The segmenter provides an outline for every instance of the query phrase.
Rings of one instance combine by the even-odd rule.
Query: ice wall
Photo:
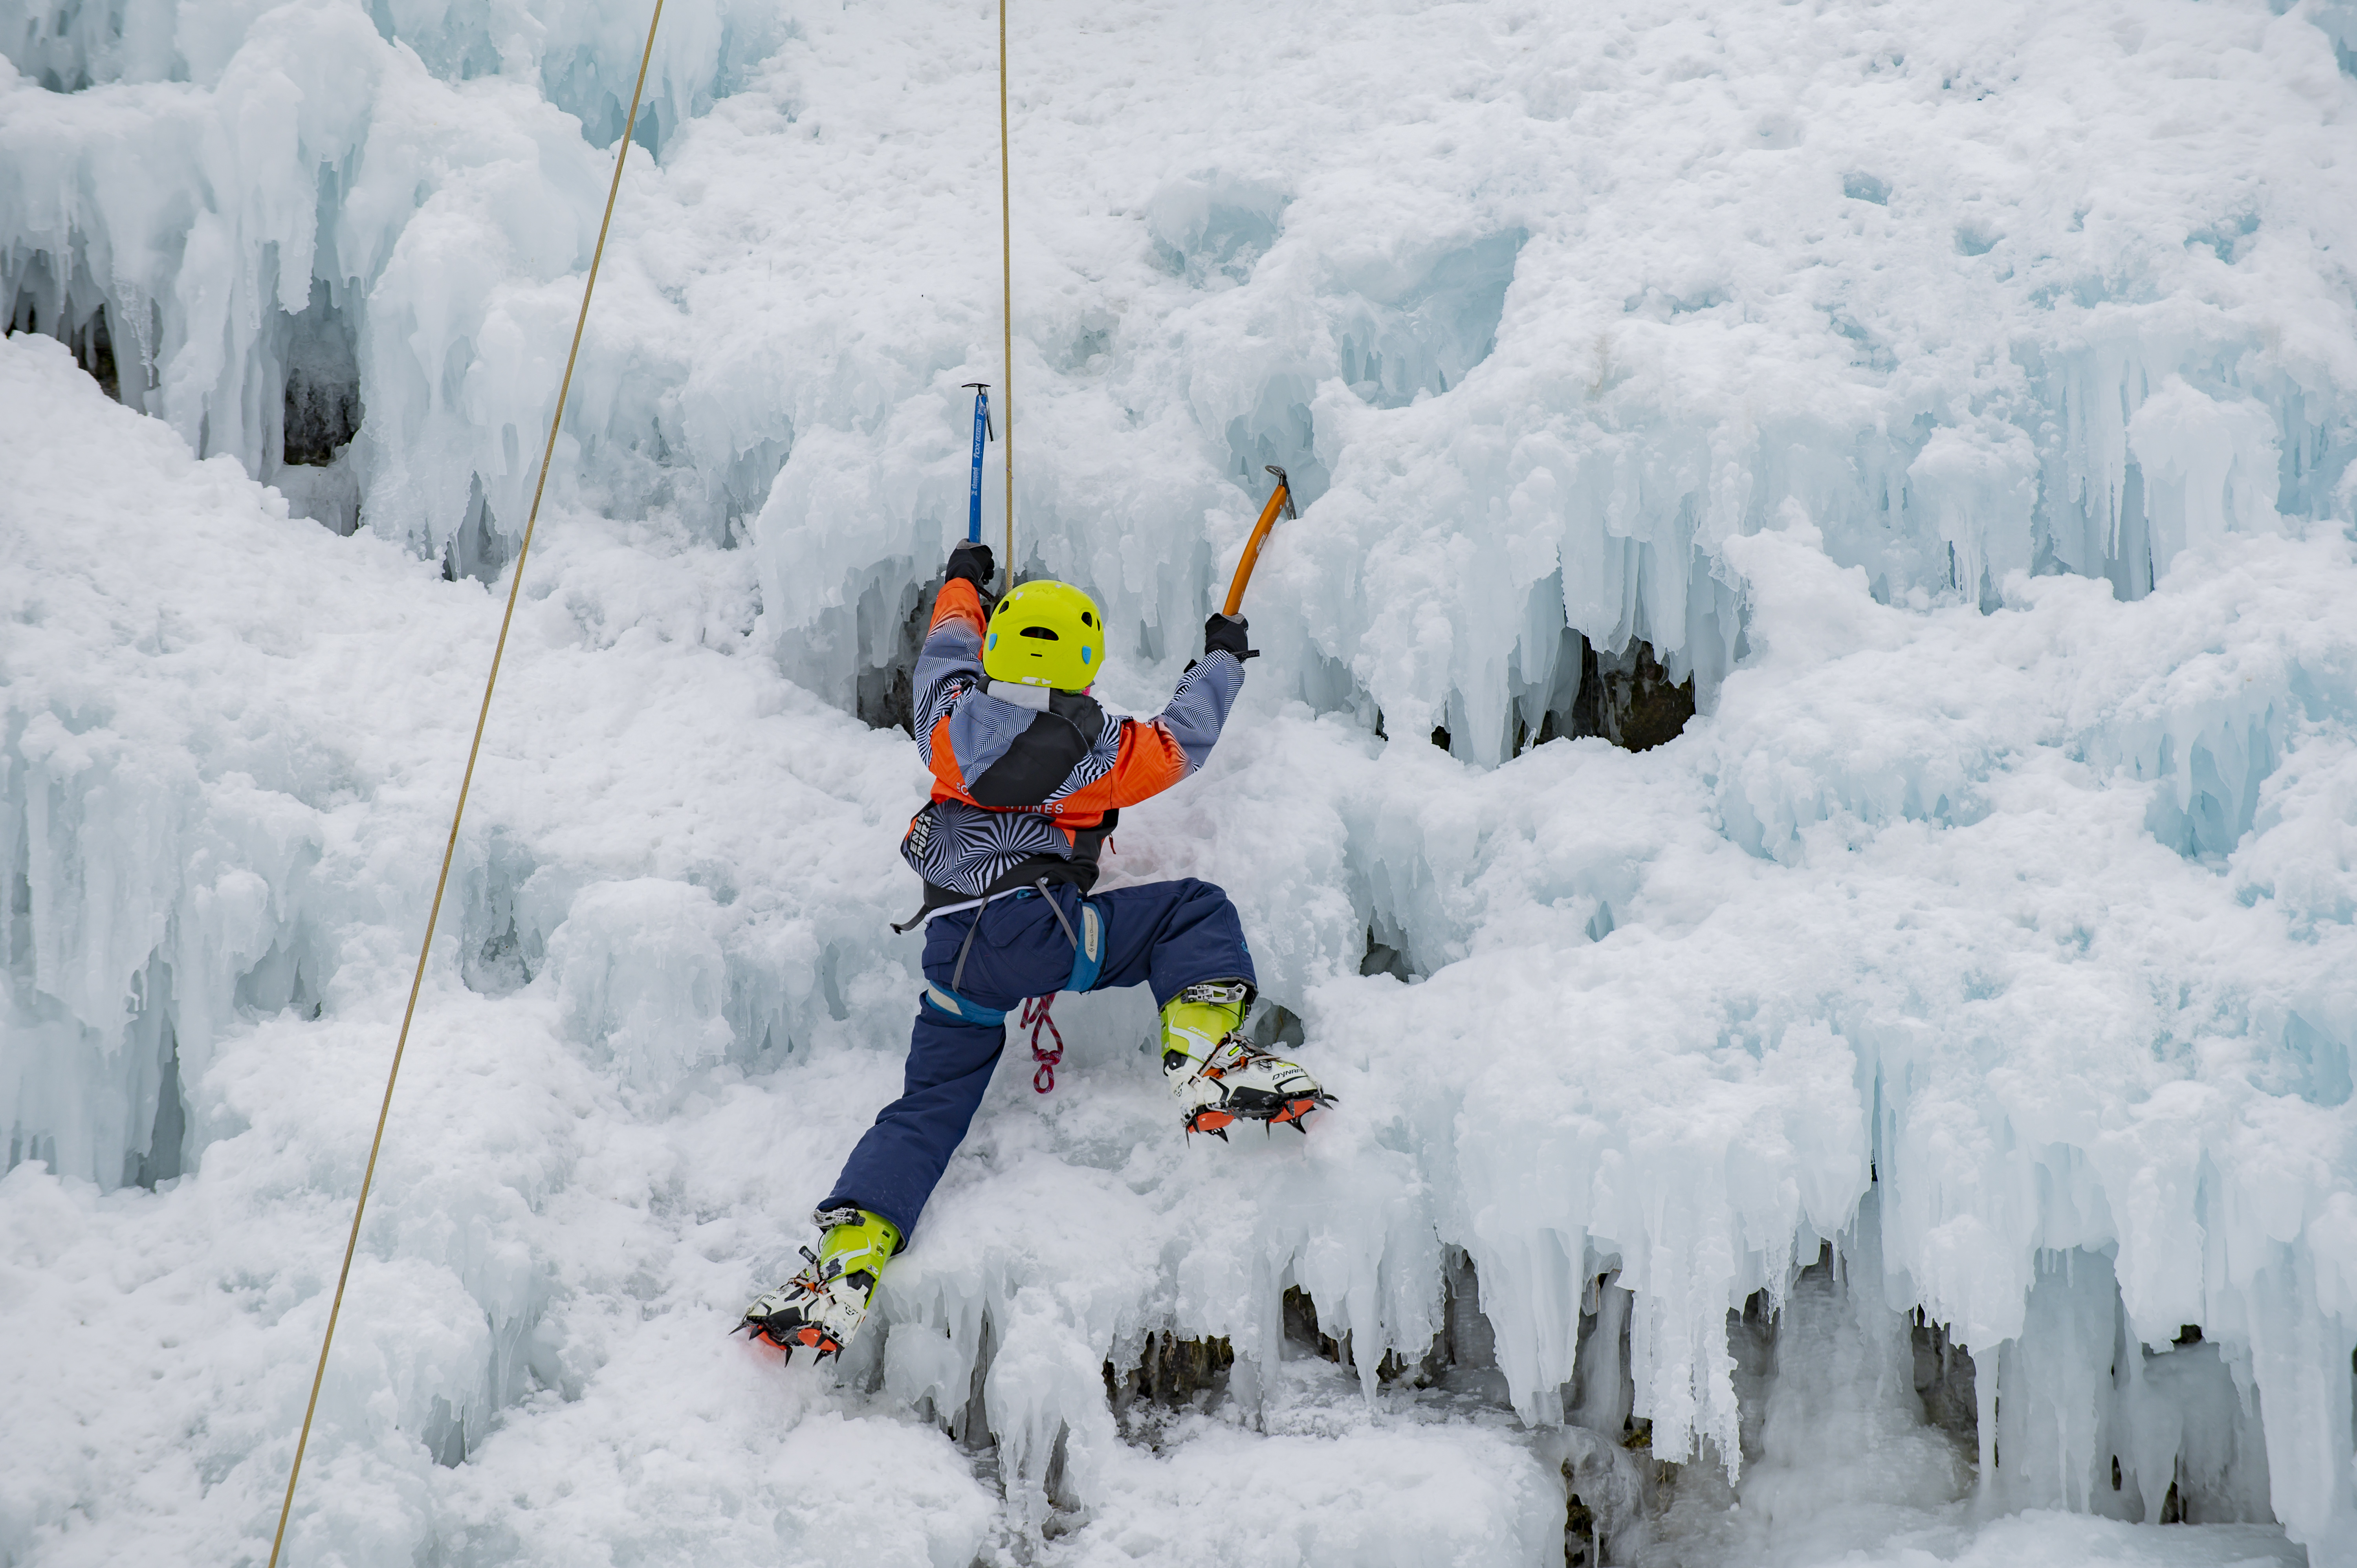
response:
[[[1130,1464],[1098,1376],[1161,1329],[1229,1339],[1247,1409],[1288,1410],[1276,1298],[1302,1286],[1370,1388],[1386,1354],[1419,1358],[1443,1326],[1444,1243],[1471,1255],[1504,1391],[1530,1422],[1650,1420],[1655,1451],[1745,1473],[1728,1315],[1762,1292],[1773,1309],[1827,1237],[1892,1316],[1919,1306],[1979,1361],[1983,1487],[2001,1503],[2158,1517],[2170,1485],[2218,1518],[2281,1518],[2319,1552],[2346,1528],[2350,973],[2350,548],[2345,537],[2227,539],[2137,604],[2080,578],[2032,579],[1996,612],[1885,607],[1798,521],[1738,550],[1756,645],[1716,718],[1655,753],[1556,742],[1491,771],[1259,697],[1201,783],[1123,837],[1122,875],[1218,874],[1243,901],[1269,989],[1300,1006],[1310,1052],[1351,1113],[1270,1152],[1187,1147],[1131,1046],[1148,1027],[1134,997],[1068,1004],[1065,1088],[1042,1102],[1011,1074],[897,1273],[853,1385],[948,1421],[977,1390],[1018,1524],[1114,1504]],[[392,1315],[363,1332],[328,1449],[378,1479],[408,1540],[463,1527],[513,1544],[502,1486],[544,1498],[548,1552],[577,1528],[538,1456],[650,1420],[635,1391],[695,1380],[717,1444],[741,1420],[694,1346],[782,1253],[890,1075],[911,973],[879,933],[898,908],[889,840],[912,785],[905,746],[783,685],[754,650],[749,556],[568,515],[522,628],[509,714],[483,775],[417,1069],[365,1282]],[[105,1333],[230,1268],[315,1296],[356,1165],[466,721],[490,598],[388,546],[281,519],[223,458],[194,465],[165,427],[109,408],[57,349],[8,349],[13,416],[44,438],[9,525],[24,574],[11,607],[12,1004],[56,1020],[6,1035],[11,1124],[30,1131],[16,1265],[63,1281],[201,1203],[250,1241],[65,1310],[40,1336]],[[48,1170],[113,1183],[150,1147],[161,1014],[188,1103],[187,1181],[103,1199]],[[236,1489],[195,1488],[178,1509],[234,1509],[281,1462],[269,1403],[206,1449]],[[301,1358],[299,1312],[260,1340],[221,1320],[232,1387]],[[108,1494],[105,1480],[39,1466],[22,1529]],[[1626,1403],[1595,1365],[1602,1273],[1628,1328]],[[1391,932],[1416,984],[1359,971],[1368,928]],[[1146,1513],[1189,1507],[1182,1467],[1137,1495]],[[2206,852],[2176,823],[2245,822],[2228,851]],[[127,1541],[179,1516],[103,1505]],[[676,1511],[653,1510],[646,1541],[704,1540]],[[2276,758],[2246,795],[2224,751]],[[480,1329],[417,1342],[403,1312]],[[264,597],[247,586],[253,559],[293,562]],[[355,1525],[338,1502],[306,1527],[337,1540]],[[384,1379],[404,1393],[382,1418],[360,1414]]]
[[[1320,16],[1316,61],[1279,75],[1252,29],[1204,42],[1195,21],[1144,4],[1095,25],[1050,8],[1017,27],[1018,478],[1027,562],[1085,580],[1145,628],[1144,656],[1175,649],[1235,548],[1270,461],[1287,466],[1313,515],[1272,561],[1256,600],[1314,706],[1363,709],[1494,764],[1543,708],[1566,624],[1609,651],[1641,638],[1710,702],[1741,639],[1724,542],[1800,504],[1886,601],[1916,591],[1992,603],[2010,570],[2071,570],[2139,596],[2190,540],[2327,512],[2351,449],[2349,290],[2331,265],[2347,214],[2318,200],[2348,94],[2325,13],[2171,4],[2128,19],[2083,8],[1824,5],[1717,16],[1632,4],[1577,29],[1485,10]],[[276,479],[294,321],[324,308],[354,346],[359,507],[378,532],[485,570],[517,536],[639,34],[615,7],[310,4],[253,8],[22,5],[0,25],[16,71],[0,98],[0,288],[20,321],[70,337],[105,309],[129,401]],[[963,510],[963,380],[996,376],[987,17],[915,7],[816,11],[714,3],[669,13],[651,78],[648,158],[631,178],[557,482],[606,507],[668,506],[694,529],[749,535],[762,558],[766,632],[790,673],[845,705]]]
[[[643,29],[609,7],[509,8],[335,5],[194,7],[153,16],[103,5],[11,7],[0,182],[0,285],[16,324],[76,337],[103,310],[128,403],[167,419],[202,452],[224,452],[266,480],[286,477],[284,427],[309,338],[341,337],[351,399],[368,411],[351,461],[377,531],[439,552],[489,505],[512,541],[545,424],[550,354],[560,358],[576,294],[557,297],[587,264],[611,143],[619,134]],[[691,3],[670,8],[651,68],[641,138],[651,151],[763,53],[776,18]],[[633,378],[629,351],[582,383],[591,451],[599,429],[652,429],[644,409],[619,407],[610,377]]]
[[[1487,1490],[1512,1561],[1555,1483],[1531,1448],[1333,1451],[1287,1430],[1279,1301],[1292,1285],[1348,1340],[1354,1374],[1416,1359],[1458,1248],[1479,1267],[1499,1378],[1526,1423],[1650,1421],[1655,1451],[1744,1477],[1746,1389],[1727,1327],[1756,1294],[1807,1339],[1831,1239],[1863,1300],[1971,1349],[1981,1402],[1977,1487],[2006,1506],[2158,1518],[2170,1483],[2327,1561],[2353,1523],[2350,1051],[2357,1027],[2345,212],[2316,193],[2351,91],[2325,11],[1630,7],[1576,31],[1502,8],[1317,16],[1314,52],[1241,12],[1044,13],[1018,27],[1017,449],[1026,562],[1090,584],[1133,641],[1104,693],[1157,703],[1278,461],[1308,502],[1265,559],[1251,607],[1265,657],[1211,771],[1121,834],[1120,875],[1206,875],[1241,901],[1272,994],[1348,1107],[1316,1140],[1228,1153],[1178,1146],[1132,1056],[1143,1009],[1093,999],[1060,1098],[987,1106],[846,1393],[713,1372],[705,1341],[759,1283],[896,1081],[912,961],[883,922],[908,911],[896,825],[919,795],[905,743],[844,713],[963,517],[964,392],[996,374],[987,16],[982,9],[689,10],[633,157],[501,717],[447,918],[417,1103],[430,1113],[388,1182],[367,1289],[384,1304],[330,1402],[357,1492],[307,1518],[317,1541],[378,1540],[389,1557],[769,1559],[863,1525],[803,1484],[830,1435],[906,1470],[932,1521],[889,1550],[967,1562],[989,1530],[969,1464],[896,1421],[976,1409],[1028,1529],[1089,1508],[1164,1550],[1237,1456],[1213,1444],[1146,1472],[1107,1413],[1100,1369],[1179,1331],[1237,1348],[1235,1388],[1339,1519],[1381,1504],[1447,1540],[1449,1487]],[[195,1313],[210,1359],[124,1431],[125,1452],[188,1451],[210,1404],[231,1411],[145,1503],[100,1466],[28,1455],[6,1538],[49,1552],[238,1539],[269,1501],[618,131],[612,84],[636,67],[618,13],[65,8],[13,13],[0,83],[0,291],[16,321],[88,343],[106,311],[124,403],[11,340],[0,1115],[29,1332],[66,1365],[143,1336],[158,1307]],[[1645,757],[1555,743],[1508,757],[1591,639],[1644,639],[1704,688],[1694,732]],[[701,1480],[668,1496],[629,1435],[683,1387]],[[45,1366],[13,1370],[17,1406],[83,1407]],[[587,1462],[635,1516],[599,1519],[569,1475]],[[244,476],[375,538],[291,522]],[[1628,1401],[1594,1326],[1625,1312]],[[239,1236],[210,1258],[175,1239],[218,1219]]]

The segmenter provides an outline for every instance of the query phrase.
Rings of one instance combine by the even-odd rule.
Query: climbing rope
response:
[[[1005,553],[1002,558],[1002,594],[1012,586],[1012,575],[1015,564],[1012,358],[1011,250],[1011,185],[1010,180],[1006,45],[1006,0],[1000,0],[998,14],[998,58],[1002,191],[1003,420],[1006,426],[1003,456],[1005,475]]]
[[[575,368],[651,57],[663,0],[656,0],[598,232],[547,439],[472,737],[417,962],[391,1064],[290,1474],[269,1559],[270,1568],[277,1567],[302,1466],[388,1120],[395,1085],[421,990],[432,942],[507,640]]]

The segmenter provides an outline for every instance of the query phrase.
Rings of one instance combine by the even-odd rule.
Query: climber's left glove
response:
[[[1240,661],[1259,656],[1258,650],[1249,647],[1248,619],[1214,613],[1206,620],[1204,638],[1205,653],[1228,652]]]
[[[963,578],[972,583],[978,590],[986,592],[996,574],[995,556],[989,545],[978,542],[963,541],[956,544],[950,553],[945,571],[946,578]]]

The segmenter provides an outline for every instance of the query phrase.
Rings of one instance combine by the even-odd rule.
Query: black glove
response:
[[[1228,652],[1241,661],[1259,656],[1258,651],[1249,647],[1248,620],[1242,617],[1232,618],[1215,612],[1205,622],[1204,646],[1206,655],[1221,651]]]
[[[995,558],[989,544],[967,540],[957,543],[950,553],[945,573],[948,578],[963,578],[986,592],[996,575]]]

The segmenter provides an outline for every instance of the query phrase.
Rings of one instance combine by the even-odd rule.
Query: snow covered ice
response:
[[[1238,899],[1272,1011],[1341,1104],[1306,1138],[1186,1143],[1150,1061],[1143,996],[1067,998],[1056,1092],[1006,1069],[844,1367],[779,1369],[723,1335],[791,1262],[846,1149],[896,1087],[919,975],[898,836],[925,778],[893,714],[920,608],[965,516],[967,381],[998,381],[995,7],[670,0],[289,1536],[290,1563],[2357,1563],[2357,290],[2348,273],[2357,15],[2342,4],[1877,4],[1014,6],[1015,456],[1021,566],[1089,586],[1118,633],[1101,696],[1158,707],[1280,464],[1301,496],[1253,582],[1253,679],[1208,769],[1123,821],[1110,877],[1205,876]],[[276,1512],[646,22],[613,4],[0,2],[0,1563],[261,1562]],[[1657,674],[1697,710],[1668,745],[1626,751],[1596,693]]]

